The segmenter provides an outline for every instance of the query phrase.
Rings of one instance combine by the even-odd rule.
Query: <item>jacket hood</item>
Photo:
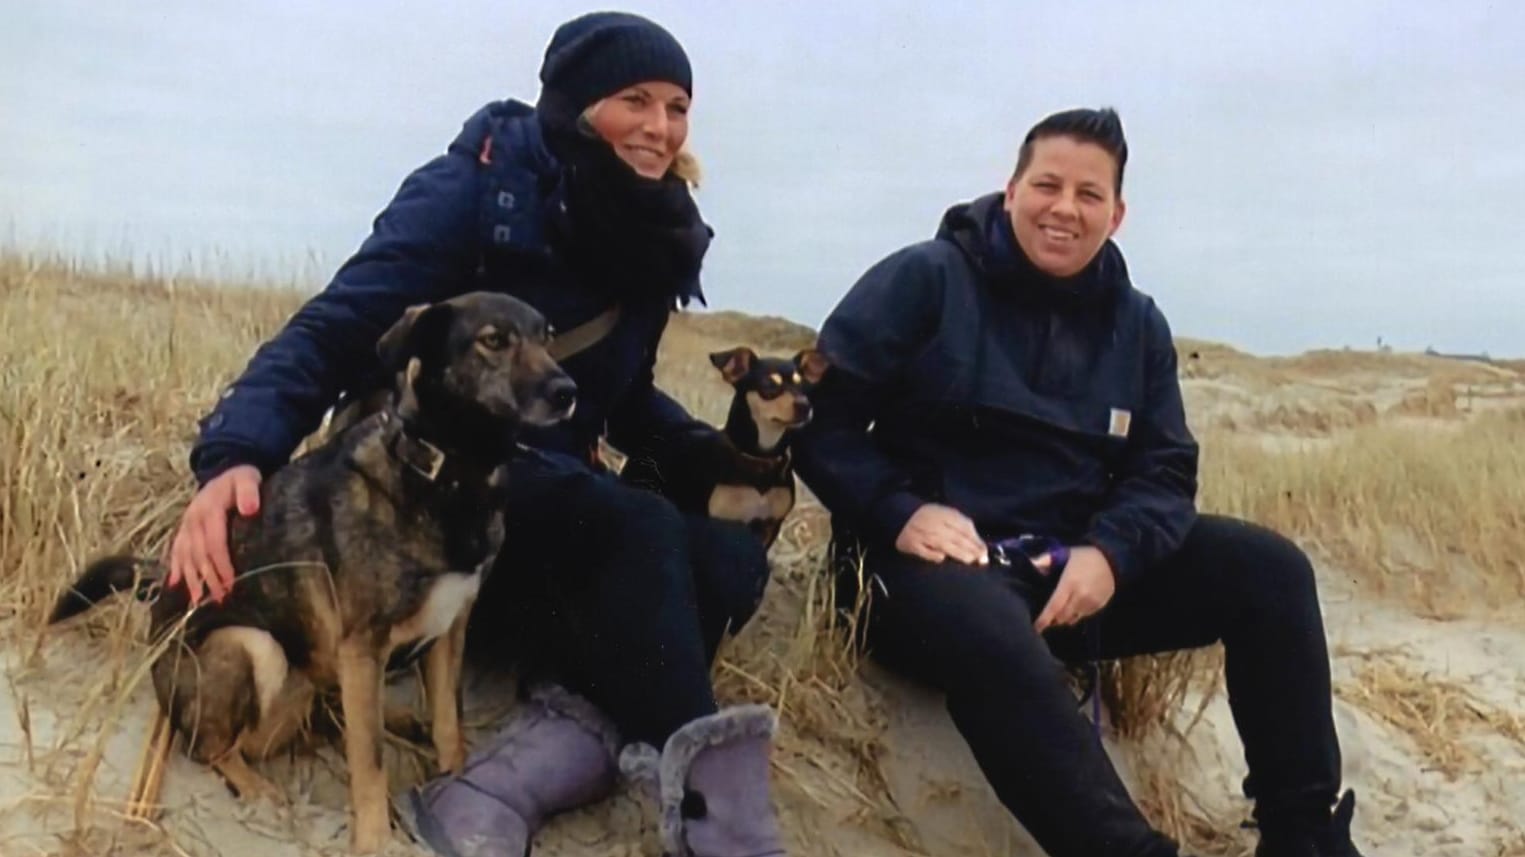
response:
[[[1003,206],[1004,194],[998,192],[956,205],[946,211],[936,232],[935,239],[951,243],[961,251],[980,275],[993,286],[1023,300],[1063,309],[1081,309],[1114,302],[1131,284],[1120,248],[1109,238],[1085,269],[1070,277],[1055,277],[1036,268],[1017,243],[1009,218]]]
[[[533,116],[535,112],[534,107],[515,100],[510,99],[491,102],[481,108],[465,120],[460,131],[448,147],[450,151],[468,154],[474,157],[480,156],[483,143],[503,121]]]

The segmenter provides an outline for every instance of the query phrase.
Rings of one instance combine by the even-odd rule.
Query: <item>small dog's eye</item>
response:
[[[802,377],[799,372],[795,372],[792,376],[792,383],[797,384],[802,383]]]
[[[501,350],[507,347],[509,343],[508,339],[504,334],[494,331],[482,335],[479,340],[484,346],[491,350]]]
[[[772,373],[768,375],[767,380],[770,386],[780,386],[783,382],[782,376],[778,373]]]

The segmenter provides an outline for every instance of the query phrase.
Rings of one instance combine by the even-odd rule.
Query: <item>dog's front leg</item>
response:
[[[427,655],[424,666],[426,691],[430,702],[432,722],[431,730],[440,770],[445,773],[459,774],[464,767],[466,756],[465,740],[461,722],[461,677],[466,629],[470,608],[469,603],[462,611],[447,633],[435,640]]]
[[[382,849],[389,837],[388,787],[382,760],[382,671],[376,645],[362,633],[341,640],[338,655],[338,674],[345,727],[345,749],[349,772],[353,818],[352,845],[358,853],[372,853]]]

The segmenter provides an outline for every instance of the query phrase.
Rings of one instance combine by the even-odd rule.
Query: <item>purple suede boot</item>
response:
[[[662,846],[667,857],[786,857],[770,797],[769,753],[777,719],[767,705],[734,706],[688,723],[669,737],[661,754],[647,744],[630,745],[621,756],[621,767],[627,776],[655,792],[660,805]]]
[[[443,857],[526,857],[535,833],[550,815],[589,804],[610,794],[617,780],[616,752],[619,744],[613,726],[592,704],[560,687],[548,685],[536,689],[512,714],[507,724],[484,746],[471,754],[460,776],[442,776],[406,793],[399,812],[416,839]]]

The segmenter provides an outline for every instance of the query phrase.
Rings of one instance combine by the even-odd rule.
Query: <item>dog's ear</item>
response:
[[[828,358],[821,352],[813,348],[807,348],[797,354],[794,361],[800,372],[802,377],[807,384],[814,385],[819,383],[830,365]]]
[[[724,380],[730,384],[734,384],[749,373],[757,355],[748,347],[739,347],[726,351],[711,353],[710,358],[713,365],[719,369]]]
[[[452,310],[448,304],[419,304],[407,308],[401,318],[378,340],[376,348],[378,357],[383,366],[392,371],[401,371],[410,358],[428,350],[437,343],[447,329]]]

